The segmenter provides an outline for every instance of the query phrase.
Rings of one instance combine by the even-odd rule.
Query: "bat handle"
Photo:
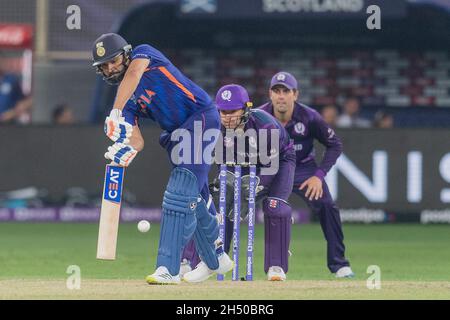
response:
[[[107,165],[119,167],[124,167],[122,166],[121,165],[116,163],[117,162],[111,161],[112,162]]]

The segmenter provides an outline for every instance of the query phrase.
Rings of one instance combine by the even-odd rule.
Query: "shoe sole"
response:
[[[209,275],[208,276],[206,279],[202,280],[193,280],[195,281],[188,280],[184,277],[180,280],[187,283],[199,283],[203,282],[207,280],[212,276],[217,273],[214,272]]]
[[[337,279],[351,279],[355,277],[355,275],[353,274],[349,275],[343,276],[340,277],[336,276]]]
[[[146,280],[147,284],[152,285],[176,285],[180,283],[178,282],[163,282],[159,281],[156,279],[152,277],[147,277]]]
[[[273,276],[268,280],[271,281],[283,281],[286,279],[284,279],[280,276]]]
[[[191,281],[184,278],[182,280],[183,282],[190,283],[199,283],[203,282],[207,280],[213,275],[214,275],[214,273],[212,274],[205,279],[203,280]]]

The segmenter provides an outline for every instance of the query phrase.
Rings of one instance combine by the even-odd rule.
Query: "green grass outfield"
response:
[[[326,268],[326,244],[319,225],[315,224],[293,226],[288,281],[280,283],[271,283],[265,280],[263,269],[263,226],[258,224],[256,231],[255,262],[255,281],[234,283],[227,278],[222,284],[212,279],[200,284],[183,283],[177,286],[148,286],[144,280],[145,276],[154,271],[159,234],[159,225],[154,224],[149,232],[144,234],[137,231],[136,224],[121,224],[119,234],[117,261],[101,261],[95,260],[98,224],[65,224],[0,223],[0,299],[63,299],[72,298],[95,299],[290,299],[450,299],[450,225],[344,225],[345,241],[348,257],[356,274],[355,279],[335,279]],[[70,264],[81,267],[81,290],[66,289],[67,269]],[[381,290],[370,290],[366,287],[367,269],[372,264],[381,268]],[[245,272],[242,263],[245,259],[246,230],[243,226],[241,240],[241,276]]]

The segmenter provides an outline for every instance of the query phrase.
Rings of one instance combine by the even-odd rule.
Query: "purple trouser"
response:
[[[182,260],[184,260],[184,259],[188,260],[191,267],[193,269],[200,263],[200,259],[198,254],[197,253],[194,240],[190,240],[185,247],[183,252],[182,255]]]
[[[314,175],[317,169],[317,165],[314,161],[310,161],[296,168],[293,192],[301,197],[306,203],[313,213],[318,214],[323,233],[327,243],[327,264],[330,271],[334,273],[340,268],[344,266],[349,266],[349,262],[345,258],[345,247],[343,241],[344,239],[340,217],[339,209],[332,198],[327,185],[325,181],[323,181],[323,195],[321,199],[311,201],[305,197],[306,188],[299,190],[300,185],[306,180]]]
[[[265,256],[264,269],[266,273],[271,266],[281,266],[286,273],[288,270],[288,253],[291,234],[291,208],[287,202],[292,190],[292,186],[294,182],[295,165],[294,161],[281,161],[279,169],[276,175],[268,176],[260,176],[260,184],[265,187],[258,196],[258,199],[264,198],[263,204],[265,231]],[[181,259],[187,259],[193,269],[200,261],[196,252],[193,240],[186,245]],[[225,232],[224,251],[229,252],[233,230],[233,222],[226,218]]]
[[[261,176],[261,184],[265,186],[261,196],[265,198],[263,201],[264,223],[265,229],[264,235],[265,239],[265,250],[264,269],[266,274],[271,266],[280,266],[286,274],[288,270],[289,246],[291,237],[292,215],[292,210],[288,202],[289,197],[292,192],[292,186],[294,181],[295,165],[295,161],[282,161],[277,174],[272,176]]]

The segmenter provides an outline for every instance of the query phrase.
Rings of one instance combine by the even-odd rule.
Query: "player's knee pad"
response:
[[[263,201],[263,205],[265,228],[265,271],[266,273],[271,266],[281,266],[286,273],[288,270],[288,266],[289,246],[291,234],[292,214],[292,208],[285,200],[269,197]]]
[[[291,219],[292,213],[292,209],[290,205],[285,200],[277,198],[269,197],[267,197],[263,202],[263,210],[266,217],[270,219],[273,218],[286,218]]]
[[[192,268],[195,268],[200,261],[200,259],[196,248],[194,239],[191,239],[187,244],[184,249],[182,256],[182,260],[185,259],[189,260]],[[216,214],[214,203],[212,198],[210,195],[209,200],[207,203],[207,207],[211,215],[215,216]]]
[[[178,274],[180,265],[181,251],[192,236],[195,231],[197,222],[195,214],[198,204],[198,191],[197,180],[194,174],[188,170],[183,168],[175,168],[172,172],[164,195],[162,207],[162,219],[157,266],[163,265],[167,267],[172,275]]]
[[[215,242],[219,235],[219,229],[216,216],[209,212],[206,201],[202,199],[197,204],[196,212],[197,222],[197,227],[194,234],[194,238],[198,252],[198,253],[201,258],[207,265],[211,269],[216,269],[219,267],[216,253]]]

